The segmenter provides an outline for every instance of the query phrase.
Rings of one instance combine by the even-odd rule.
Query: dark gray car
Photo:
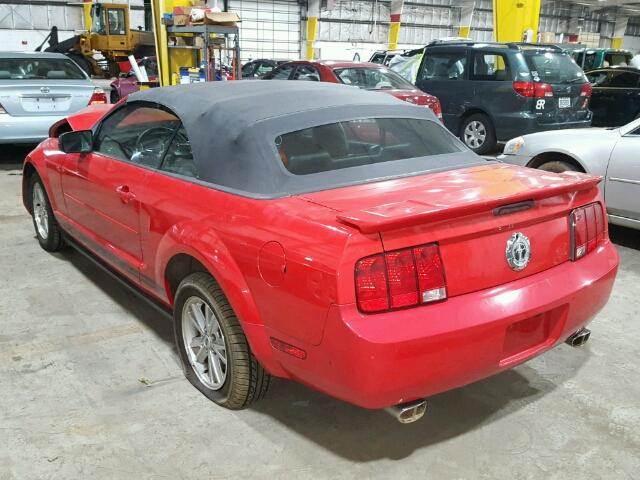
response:
[[[588,127],[591,122],[591,112],[587,109],[591,88],[583,72],[568,55],[558,48],[527,44],[510,44],[463,42],[443,42],[427,45],[417,76],[416,84],[420,89],[438,97],[442,106],[444,123],[452,132],[460,137],[469,148],[480,154],[494,149],[497,141],[505,141],[519,135],[554,129]]]

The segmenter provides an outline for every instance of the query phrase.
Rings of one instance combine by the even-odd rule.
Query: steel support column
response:
[[[616,49],[622,48],[623,41],[629,18],[626,16],[617,16],[615,21],[613,33],[611,43],[611,47]]]
[[[388,50],[394,50],[398,48],[399,35],[400,31],[402,8],[403,10],[404,0],[391,0],[390,11],[390,20],[388,42]]]
[[[320,0],[309,0],[307,7],[307,18],[306,41],[306,59],[311,60],[314,58],[314,46],[318,31],[318,21],[320,13]]]
[[[458,29],[458,36],[465,38],[470,38],[471,27],[474,9],[475,9],[475,0],[463,0],[460,5],[461,10],[460,17],[460,23]]]
[[[540,0],[493,0],[494,37],[497,42],[518,42],[526,40],[536,41],[539,23],[540,7]]]

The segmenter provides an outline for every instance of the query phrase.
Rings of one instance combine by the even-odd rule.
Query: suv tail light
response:
[[[605,221],[602,206],[598,203],[593,203],[573,210],[570,215],[571,255],[571,260],[576,260],[591,252],[604,243],[605,239]]]
[[[590,83],[584,83],[581,90],[580,96],[585,97],[590,97],[592,94],[592,87]]]
[[[98,87],[96,87],[93,92],[88,104],[88,105],[101,104],[106,104],[107,102],[107,98],[105,93],[103,89]]]
[[[524,97],[534,98],[538,98],[553,97],[553,89],[551,85],[546,83],[533,82],[529,82],[515,81],[512,85],[517,94]]]
[[[356,296],[358,307],[362,312],[369,313],[385,311],[424,304],[446,299],[447,295],[444,271],[438,245],[434,244],[420,246],[393,251],[366,257],[357,261],[355,270]]]

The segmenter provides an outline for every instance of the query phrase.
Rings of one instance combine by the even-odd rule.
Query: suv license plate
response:
[[[567,108],[571,106],[571,101],[570,97],[560,97],[558,103],[559,108]]]

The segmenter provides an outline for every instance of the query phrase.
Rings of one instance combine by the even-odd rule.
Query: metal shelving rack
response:
[[[210,78],[215,72],[215,63],[212,69],[210,63],[209,47],[212,45],[211,38],[211,34],[222,35],[225,37],[225,45],[229,45],[229,36],[233,35],[233,45],[231,48],[227,47],[219,47],[219,50],[234,51],[234,79],[241,79],[240,51],[239,28],[236,26],[207,25],[185,26],[167,26],[167,32],[169,37],[176,38],[176,34],[189,34],[194,37],[198,36],[203,38],[203,47],[192,46],[168,45],[168,49],[178,49],[193,50],[194,60],[194,67],[200,64],[198,53],[201,52],[202,58],[205,65],[206,77],[207,81],[211,81],[215,78]],[[169,71],[172,72],[171,60],[169,55]]]

